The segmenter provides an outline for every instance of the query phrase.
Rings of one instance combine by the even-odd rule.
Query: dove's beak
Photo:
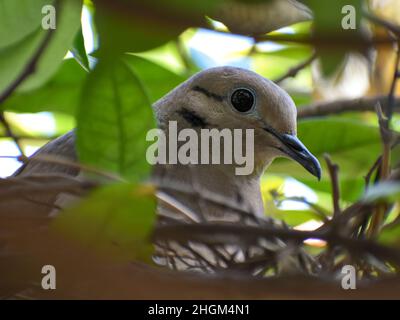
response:
[[[268,125],[264,124],[264,130],[268,132],[277,138],[282,144],[282,146],[277,148],[281,151],[300,164],[308,171],[315,176],[320,180],[321,176],[321,167],[319,162],[315,156],[311,153],[297,137],[297,136],[289,134],[283,134],[278,132],[274,129]]]
[[[294,160],[299,163],[308,171],[315,176],[320,180],[321,174],[321,167],[319,162],[317,159],[304,145],[296,136],[287,134],[282,134],[284,135],[280,135],[280,139],[285,147],[281,150]]]

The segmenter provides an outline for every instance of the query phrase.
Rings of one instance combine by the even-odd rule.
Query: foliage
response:
[[[50,0],[57,10],[57,29],[43,30],[39,13],[48,0],[0,0],[0,111],[2,115],[47,112],[51,113],[59,127],[65,128],[65,117],[76,124],[78,158],[82,165],[116,175],[126,182],[100,188],[56,221],[56,228],[76,230],[75,236],[86,244],[95,241],[98,232],[103,232],[105,243],[115,242],[122,245],[124,253],[131,258],[149,260],[148,239],[150,227],[155,220],[155,205],[142,184],[149,178],[151,169],[145,159],[147,131],[156,126],[150,105],[207,64],[218,64],[217,58],[197,52],[189,45],[200,31],[211,30],[215,35],[234,36],[226,27],[212,19],[223,5],[237,6],[238,1],[228,0],[161,1],[107,0],[88,1],[74,0]],[[399,220],[399,186],[397,182],[386,182],[382,177],[382,169],[373,168],[374,163],[383,152],[382,129],[372,112],[339,113],[333,116],[298,119],[298,136],[323,165],[323,176],[319,183],[295,163],[282,159],[275,161],[270,168],[262,189],[268,215],[278,218],[295,227],[310,221],[327,222],[333,215],[336,200],[342,208],[352,208],[353,203],[371,204],[376,207],[369,211],[368,219],[383,207],[386,218],[379,222],[378,230],[383,229],[382,234],[372,236],[383,243],[398,245],[400,237]],[[236,36],[249,44],[224,56],[225,61],[247,67],[273,80],[277,80],[291,95],[299,108],[320,98],[321,83],[313,81],[311,62],[318,58],[318,63],[314,64],[323,79],[338,84],[346,61],[350,53],[359,52],[364,58],[375,43],[366,40],[361,13],[365,0],[327,1],[309,0],[304,2],[313,11],[313,20],[290,25],[290,30],[280,29],[264,34],[249,34]],[[285,184],[289,176],[307,187],[317,198],[316,203],[302,202],[307,207],[298,209],[285,209]],[[339,26],[343,15],[340,8],[347,4],[354,5],[357,13],[357,30],[344,30]],[[332,174],[323,157],[327,152],[339,169],[340,199],[332,199]],[[88,36],[81,21],[82,7],[90,13],[95,25],[91,32],[95,39],[93,49],[87,53]],[[20,133],[18,121],[9,120],[10,127],[1,131],[5,138],[15,138],[12,133]],[[352,231],[360,238],[367,236],[361,224]],[[261,0],[247,5],[268,4],[271,0]],[[365,177],[371,168],[371,180],[366,184]],[[18,141],[25,147],[30,144],[21,137]],[[47,139],[46,134],[38,135],[32,134],[36,138]]]

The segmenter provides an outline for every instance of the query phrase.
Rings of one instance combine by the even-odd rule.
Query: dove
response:
[[[288,94],[272,82],[249,70],[233,67],[218,67],[205,70],[197,74],[153,105],[159,128],[168,130],[168,123],[175,120],[178,125],[178,130],[189,128],[199,131],[205,128],[254,130],[254,171],[248,175],[236,175],[234,164],[182,165],[166,165],[158,169],[158,176],[162,176],[164,180],[174,181],[179,177],[179,183],[194,184],[211,193],[217,194],[230,199],[245,199],[254,214],[260,216],[264,215],[260,189],[260,178],[270,163],[277,157],[285,157],[296,161],[312,174],[320,179],[321,169],[318,161],[296,136],[296,106]],[[184,204],[198,212],[198,204],[181,199]]]
[[[178,163],[155,164],[152,181],[158,186],[158,212],[160,224],[175,222],[185,223],[214,222],[228,222],[254,224],[276,224],[274,220],[266,218],[264,211],[260,188],[260,179],[264,172],[276,157],[285,157],[293,160],[319,179],[321,174],[321,168],[317,159],[296,136],[296,106],[288,94],[276,84],[252,71],[240,68],[224,66],[204,70],[196,74],[167,94],[153,105],[154,114],[159,128],[168,136],[171,121],[175,124],[178,131],[189,129],[200,135],[200,131],[206,129],[251,130],[254,136],[252,148],[254,165],[250,174],[237,175],[235,163],[184,164]],[[32,160],[42,155],[52,155],[78,161],[75,149],[75,132],[72,131],[46,145],[32,156]],[[75,176],[83,175],[79,169],[64,165],[37,161],[29,161],[15,173],[20,176],[44,173],[59,173]],[[170,264],[166,260],[165,248],[159,243],[155,258],[159,263],[180,269],[187,269],[183,265],[176,267],[179,259]],[[50,195],[46,201],[55,202],[58,208],[68,206],[69,196],[61,193],[55,198]],[[197,255],[212,256],[200,246],[195,244]],[[286,246],[279,240],[264,245],[269,248]],[[50,211],[49,206],[42,206],[43,212],[54,216],[54,209]],[[194,252],[185,252],[180,248],[175,248],[174,252],[187,256]],[[227,246],[226,252],[237,249]],[[247,214],[243,221],[243,211]],[[177,245],[172,242],[167,246]],[[191,256],[192,262],[197,259]],[[247,143],[246,138],[241,143]]]

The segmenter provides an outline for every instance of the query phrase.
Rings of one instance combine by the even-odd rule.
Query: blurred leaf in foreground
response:
[[[152,251],[152,246],[150,240],[150,235],[155,219],[155,212],[156,204],[154,190],[151,186],[143,185],[136,186],[129,184],[119,184],[104,187],[95,191],[88,197],[58,216],[53,224],[54,231],[59,231],[87,247],[104,254],[110,254],[118,259],[137,259],[149,261]]]

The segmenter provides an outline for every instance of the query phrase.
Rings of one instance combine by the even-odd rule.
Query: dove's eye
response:
[[[253,107],[255,103],[255,96],[253,92],[248,89],[243,88],[239,88],[234,91],[231,96],[231,103],[234,108],[238,111],[244,113],[250,111]]]

